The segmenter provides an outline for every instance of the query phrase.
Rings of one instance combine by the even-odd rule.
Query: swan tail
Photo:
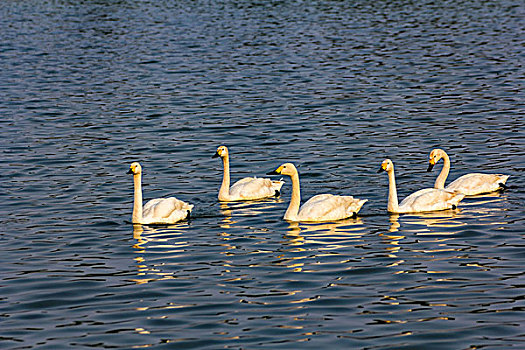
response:
[[[281,189],[285,182],[281,179],[282,180],[271,180],[272,188],[278,191]]]
[[[369,199],[362,199],[364,200],[357,199],[356,210],[355,209],[355,214],[357,214],[357,213],[368,200]]]
[[[285,182],[281,180],[276,181],[274,180],[271,181],[271,189],[274,190],[274,197],[279,197],[281,194],[281,189]]]
[[[359,200],[359,207],[361,207],[369,200],[367,199],[362,199],[364,200]]]
[[[350,214],[351,217],[356,217],[358,212],[359,212],[362,207],[368,200],[366,199],[361,200],[361,199],[354,198],[354,200],[348,208],[347,210],[348,214]]]
[[[466,195],[458,191],[454,191],[455,196],[449,201],[452,210],[453,209],[457,209],[457,205],[458,206],[460,201],[464,199],[465,196]]]
[[[509,177],[509,175],[499,175],[499,179],[498,184],[501,190],[505,190],[508,189],[508,185],[507,187],[506,183]]]

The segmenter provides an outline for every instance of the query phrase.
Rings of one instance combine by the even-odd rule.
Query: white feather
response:
[[[341,196],[329,194],[322,194],[314,196],[300,207],[300,184],[298,172],[294,165],[290,163],[285,163],[276,169],[274,173],[291,176],[292,185],[292,197],[288,208],[283,219],[290,221],[313,222],[318,222],[335,221],[350,217],[357,214],[363,205],[367,200],[362,200],[349,196]]]
[[[246,177],[237,181],[230,187],[229,153],[227,146],[219,146],[215,155],[221,157],[223,162],[223,180],[219,191],[218,198],[221,201],[234,201],[253,200],[274,197],[280,194],[280,190],[284,183],[283,181],[273,181],[267,178]]]
[[[465,195],[458,192],[440,189],[428,188],[417,191],[407,197],[398,205],[397,191],[395,182],[394,165],[390,159],[386,159],[382,162],[381,169],[387,172],[389,177],[389,192],[387,210],[393,213],[412,213],[436,211],[456,208],[459,202],[463,199]]]
[[[130,173],[133,173],[134,181],[134,204],[132,216],[132,222],[135,224],[172,224],[187,218],[194,206],[173,197],[153,199],[149,201],[142,207],[142,196],[141,179],[142,169],[139,163],[135,162],[130,165]]]
[[[470,173],[460,177],[448,185],[445,189],[450,190],[457,191],[466,195],[475,195],[493,192],[501,189],[505,184],[510,175],[496,174]],[[431,151],[429,161],[431,166],[429,170],[441,159],[443,159],[444,164],[442,169],[436,180],[434,187],[441,189],[445,188],[445,182],[450,170],[450,161],[449,157],[445,151],[441,149],[435,149]]]

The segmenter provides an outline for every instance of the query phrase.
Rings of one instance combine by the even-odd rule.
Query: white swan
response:
[[[394,165],[390,159],[385,159],[382,163],[378,173],[384,171],[388,172],[389,182],[389,193],[387,211],[393,213],[413,213],[451,209],[455,209],[460,201],[464,198],[465,195],[458,192],[441,189],[428,188],[420,190],[408,196],[399,205],[397,194],[394,171]]]
[[[300,184],[298,172],[295,166],[290,163],[284,163],[275,170],[267,174],[270,175],[287,175],[291,177],[292,185],[292,194],[289,206],[284,216],[284,219],[290,221],[315,222],[334,221],[350,217],[355,216],[363,205],[367,200],[362,200],[349,196],[342,196],[327,194],[316,195],[310,199],[300,207]]]
[[[133,162],[130,166],[128,174],[133,174],[134,184],[134,203],[132,217],[132,224],[172,224],[182,220],[188,217],[194,205],[192,205],[177,199],[173,197],[152,199],[142,206],[142,197],[141,178],[142,170],[141,165],[137,162]]]
[[[273,181],[267,178],[246,177],[236,182],[230,187],[229,154],[227,146],[219,146],[213,158],[221,157],[223,164],[223,178],[218,197],[219,201],[232,201],[253,200],[279,196],[280,194],[280,190],[284,183],[283,181]]]
[[[505,184],[510,175],[496,174],[470,173],[460,177],[451,183],[446,188],[448,190],[455,190],[467,195],[474,195],[492,192],[506,188]],[[445,188],[445,182],[450,170],[450,161],[449,157],[445,151],[441,149],[433,149],[430,154],[429,165],[427,171],[431,171],[434,166],[441,158],[445,161],[442,169],[434,184],[434,188],[441,189]]]

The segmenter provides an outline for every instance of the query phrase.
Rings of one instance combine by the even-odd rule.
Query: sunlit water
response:
[[[525,180],[524,53],[525,6],[522,1],[472,2],[302,1],[20,1],[0,1],[0,91],[1,201],[0,348],[21,349],[163,347],[167,348],[466,349],[525,348],[524,279]],[[248,175],[262,176],[288,160],[299,166],[303,199],[325,192],[369,199],[357,218],[322,224],[292,224],[282,220],[292,190],[287,177],[281,198],[244,203],[219,204],[216,198],[222,175],[221,161],[210,158],[221,143],[230,147],[233,181]],[[395,162],[399,198],[432,184],[441,166],[427,174],[428,154],[434,146],[444,148],[452,158],[451,179],[472,171],[510,174],[508,191],[465,199],[457,210],[419,215],[390,215],[386,214],[387,177],[375,173],[386,156]],[[167,227],[131,227],[132,179],[126,173],[132,160],[143,164],[144,199],[172,195],[196,205],[191,220]]]

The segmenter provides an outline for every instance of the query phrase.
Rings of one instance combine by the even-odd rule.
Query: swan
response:
[[[133,174],[134,184],[134,203],[132,215],[132,224],[172,224],[182,220],[189,216],[191,211],[194,206],[173,197],[152,199],[142,206],[142,193],[141,182],[142,166],[137,162],[133,162],[130,166],[128,174]]]
[[[496,174],[470,173],[460,177],[448,185],[445,189],[458,191],[466,195],[474,195],[492,192],[502,189],[506,189],[505,184],[510,175]],[[440,189],[445,188],[445,182],[450,170],[450,161],[449,157],[445,151],[441,149],[433,149],[430,154],[429,159],[429,166],[427,171],[431,171],[435,165],[440,159],[444,159],[444,164],[440,173],[435,182],[434,187]]]
[[[390,159],[384,159],[378,172],[386,171],[389,178],[389,193],[387,211],[393,213],[412,213],[434,211],[450,209],[456,209],[459,202],[463,199],[465,195],[455,191],[431,188],[422,189],[408,196],[399,205],[397,194],[394,171],[394,165]]]
[[[335,221],[357,215],[360,209],[367,200],[362,200],[349,196],[342,196],[327,194],[316,195],[310,199],[300,207],[300,184],[298,172],[295,166],[291,163],[285,163],[273,171],[266,174],[271,175],[287,175],[291,177],[292,185],[292,194],[289,206],[284,216],[284,220],[291,221],[314,222]]]
[[[246,177],[236,182],[230,187],[229,154],[228,148],[225,146],[219,146],[212,158],[222,157],[223,165],[223,178],[218,197],[219,201],[236,201],[261,199],[271,197],[276,197],[280,195],[280,190],[284,183],[283,181],[273,181],[267,178]]]

